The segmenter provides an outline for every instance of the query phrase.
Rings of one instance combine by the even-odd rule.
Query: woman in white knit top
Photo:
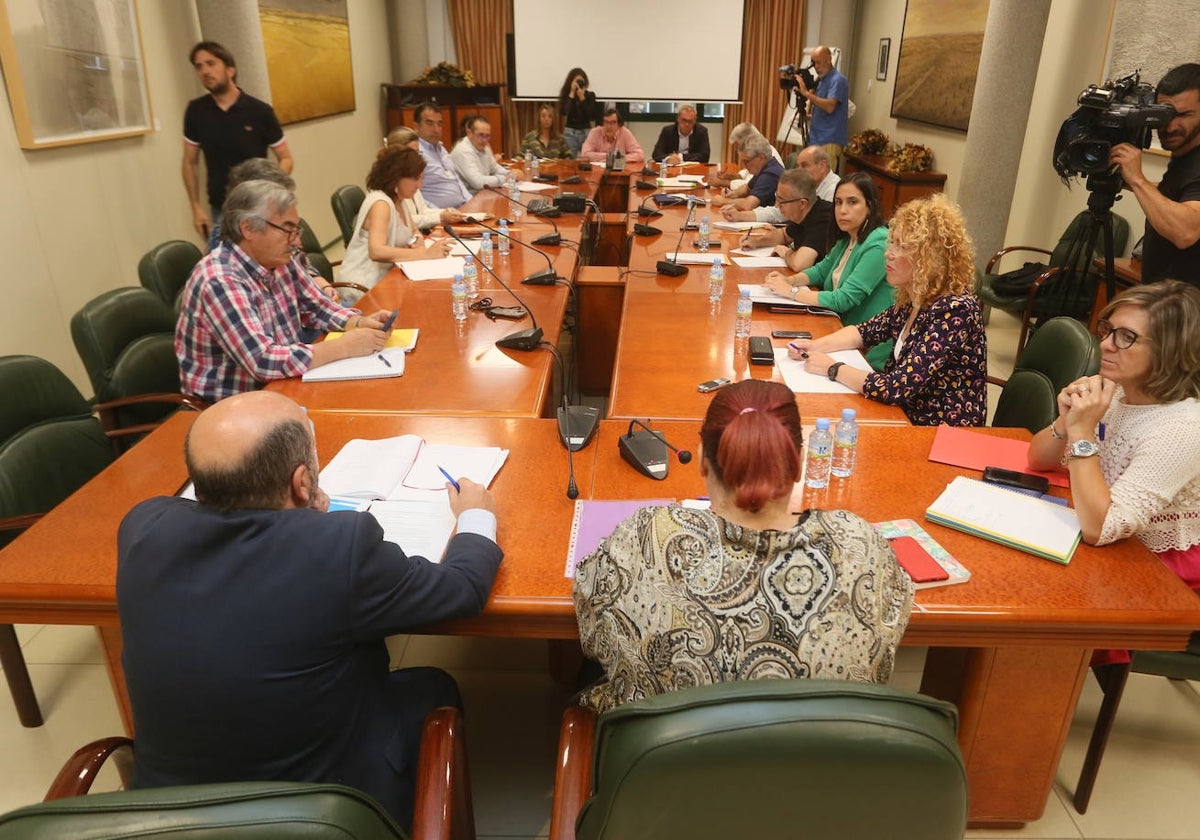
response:
[[[1059,418],[1035,436],[1029,450],[1030,467],[1044,470],[1063,465],[1067,468],[1084,541],[1098,546],[1135,535],[1193,589],[1200,589],[1200,401],[1200,289],[1180,281],[1170,280],[1132,288],[1118,295],[1101,313],[1097,328],[1102,354],[1100,374],[1072,382],[1058,396]]]

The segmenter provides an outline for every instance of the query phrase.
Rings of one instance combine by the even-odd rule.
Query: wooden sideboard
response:
[[[882,213],[885,219],[890,219],[895,209],[907,201],[934,193],[942,193],[947,174],[932,170],[921,172],[895,172],[887,168],[888,158],[880,155],[863,155],[845,154],[845,174],[862,171],[868,174],[875,183],[880,193]]]
[[[470,114],[481,114],[492,124],[492,151],[503,154],[504,136],[503,115],[500,100],[500,84],[483,84],[468,88],[444,85],[391,84],[381,84],[385,100],[385,133],[399,126],[415,128],[414,113],[416,106],[426,101],[437,101],[443,117],[442,142],[449,150],[462,135],[461,120]]]

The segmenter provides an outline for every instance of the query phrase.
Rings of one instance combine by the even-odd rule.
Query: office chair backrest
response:
[[[624,705],[602,715],[597,724],[592,795],[577,820],[577,838],[653,837],[657,840],[789,836],[823,837],[853,840],[884,837],[961,838],[966,824],[966,776],[955,736],[957,713],[952,705],[888,687],[840,681],[763,679],[692,688]]]
[[[0,517],[46,513],[109,464],[112,457],[108,440],[88,403],[65,375],[49,362],[33,356],[0,356]],[[0,547],[15,538],[17,531],[0,532]]]
[[[348,246],[353,235],[357,216],[365,197],[364,191],[356,185],[345,185],[336,189],[331,197],[331,204],[333,212],[340,228],[344,245]]]
[[[1099,342],[1080,321],[1067,317],[1057,317],[1048,320],[1039,326],[1029,339],[1014,366],[1016,370],[1035,370],[1045,374],[1052,384],[1055,394],[1078,378],[1098,374],[1101,356]]]
[[[301,234],[299,243],[302,250],[308,253],[319,252],[323,252],[323,248],[319,240],[314,231],[303,217],[299,221]]]
[[[1053,250],[1049,259],[1049,266],[1066,266],[1070,249],[1076,238],[1081,232],[1091,213],[1085,210],[1079,213],[1070,223]],[[1128,239],[1130,227],[1128,221],[1118,213],[1110,212],[1113,225],[1113,239],[1114,257],[1123,255]],[[1104,257],[1102,233],[1097,239],[1093,253],[1089,255],[1081,255],[1076,268],[1087,268],[1093,259]]]
[[[1058,391],[1046,375],[1037,370],[1014,370],[1000,393],[993,415],[992,422],[993,427],[1025,428],[1033,434],[1045,428],[1057,418],[1056,398]]]
[[[67,837],[88,840],[127,838],[169,838],[173,840],[338,840],[393,840],[406,835],[370,797],[350,788],[335,785],[282,782],[246,782],[126,791],[74,797],[28,806],[0,816],[0,840],[60,840]]]
[[[138,273],[141,285],[157,295],[169,307],[176,310],[184,287],[192,271],[203,255],[197,246],[190,242],[181,240],[172,240],[161,244],[152,249],[139,260]]]

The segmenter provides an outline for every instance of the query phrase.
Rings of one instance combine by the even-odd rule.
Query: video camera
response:
[[[793,76],[798,75],[804,79],[805,84],[809,90],[815,90],[819,80],[815,69],[811,64],[799,68],[793,64],[784,65],[778,68],[780,89],[784,91],[790,91],[798,88],[798,83]]]
[[[1165,127],[1176,114],[1172,105],[1155,103],[1154,87],[1140,83],[1140,70],[1131,74],[1115,81],[1107,80],[1103,86],[1091,85],[1079,95],[1077,102],[1080,106],[1061,126],[1055,145],[1052,162],[1055,170],[1067,184],[1074,175],[1102,175],[1110,170],[1109,158],[1112,146],[1121,143],[1129,143],[1140,148],[1149,148],[1151,130]]]

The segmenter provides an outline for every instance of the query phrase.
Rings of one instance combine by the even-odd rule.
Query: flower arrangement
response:
[[[888,168],[896,172],[922,172],[932,169],[933,154],[931,148],[919,144],[907,143],[903,145],[897,145],[892,148]]]
[[[470,70],[463,70],[456,66],[447,62],[441,62],[434,66],[425,68],[424,73],[412,82],[416,84],[445,85],[457,87],[473,87],[477,84],[473,75]]]
[[[851,137],[846,149],[848,153],[858,155],[866,154],[871,155],[886,155],[889,149],[890,139],[888,135],[876,129],[870,129],[855,134]]]

